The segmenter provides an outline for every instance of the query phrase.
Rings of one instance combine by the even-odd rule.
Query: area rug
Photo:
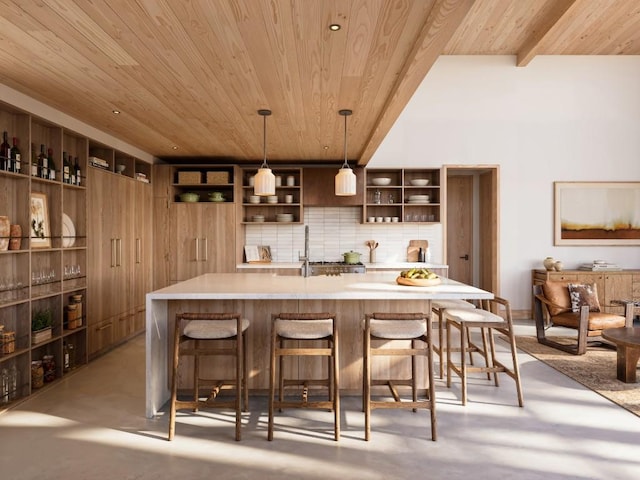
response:
[[[630,384],[619,381],[616,377],[616,351],[611,349],[595,347],[589,347],[585,355],[573,355],[538,343],[536,338],[532,336],[516,336],[517,347],[555,369],[636,415],[640,416],[640,383]],[[571,343],[572,339],[557,337],[553,339],[563,343]]]

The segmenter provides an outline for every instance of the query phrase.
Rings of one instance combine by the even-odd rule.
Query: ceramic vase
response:
[[[563,265],[562,261],[556,261],[554,264],[554,270],[559,272],[563,270]]]
[[[375,263],[376,261],[376,253],[375,249],[371,249],[373,250],[370,250],[369,261],[371,263]]]
[[[20,250],[21,246],[22,236],[22,230],[21,225],[15,224],[10,226],[10,235],[9,250]]]
[[[546,270],[550,271],[554,270],[555,264],[555,259],[554,261],[553,257],[546,257],[543,262],[543,264]]]

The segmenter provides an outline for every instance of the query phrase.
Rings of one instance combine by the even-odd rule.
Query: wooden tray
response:
[[[424,287],[429,286],[433,286],[441,284],[442,282],[441,278],[427,279],[411,279],[398,276],[395,281],[400,285],[409,286],[419,286]]]

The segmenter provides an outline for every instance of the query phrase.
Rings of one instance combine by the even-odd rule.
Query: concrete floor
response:
[[[431,442],[428,411],[417,412],[376,410],[372,417],[372,441],[363,441],[363,418],[358,397],[342,397],[342,436],[339,443],[332,440],[332,413],[324,412],[287,411],[277,416],[274,442],[266,441],[266,397],[251,399],[251,411],[244,415],[242,442],[234,441],[233,414],[221,411],[204,411],[196,416],[187,413],[179,414],[174,442],[166,442],[167,414],[150,420],[144,417],[144,336],[140,336],[0,416],[0,478],[4,480],[49,479],[270,479],[296,478],[313,479],[489,479],[640,479],[640,418],[617,406],[524,353],[519,353],[526,407],[517,407],[514,382],[502,374],[500,388],[477,376],[469,382],[469,405],[461,407],[459,380],[448,390],[442,381],[437,384],[438,442]],[[522,333],[532,333],[530,327],[519,327]]]

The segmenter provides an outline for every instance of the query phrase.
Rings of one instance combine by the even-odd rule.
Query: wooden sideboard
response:
[[[532,272],[532,285],[542,284],[545,280],[558,281],[568,281],[578,283],[588,283],[595,284],[597,288],[599,302],[604,311],[608,313],[613,313],[624,315],[624,307],[619,305],[613,305],[611,300],[629,300],[640,301],[640,270],[600,271],[575,270],[549,271],[535,268]]]

